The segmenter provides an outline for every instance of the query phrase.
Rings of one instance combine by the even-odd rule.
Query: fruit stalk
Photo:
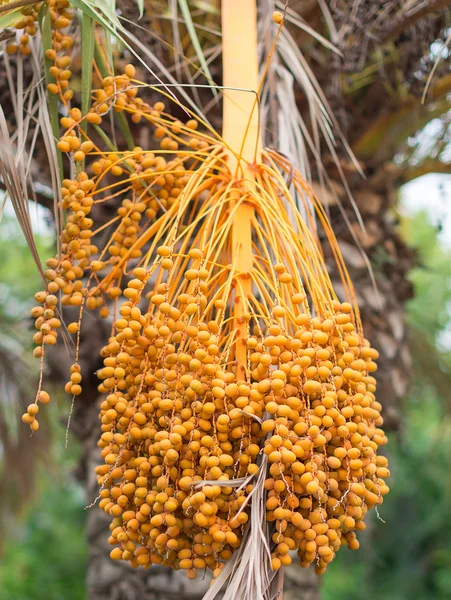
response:
[[[234,311],[236,331],[235,359],[237,363],[237,379],[245,379],[246,371],[246,338],[247,326],[245,318],[247,298],[252,294],[252,283],[250,273],[253,266],[252,235],[252,222],[255,214],[252,205],[246,202],[244,189],[252,184],[254,177],[253,167],[259,155],[259,129],[257,96],[258,80],[257,29],[257,9],[255,0],[227,0],[222,2],[223,83],[225,88],[223,103],[223,139],[229,150],[229,167],[241,180],[241,190],[232,201],[235,211],[232,234],[232,246],[233,262],[237,275],[235,281],[235,302]]]

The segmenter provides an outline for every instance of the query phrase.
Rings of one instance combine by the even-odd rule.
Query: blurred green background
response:
[[[361,548],[357,553],[342,549],[322,580],[322,600],[443,600],[451,598],[451,379],[451,249],[444,244],[437,225],[431,223],[425,213],[419,212],[412,217],[401,217],[401,233],[417,253],[417,266],[410,274],[415,294],[407,309],[413,365],[413,386],[404,402],[401,431],[391,435],[388,449],[391,473],[391,491],[380,510],[380,520],[374,515],[370,517],[367,531],[360,536]],[[34,265],[14,218],[6,216],[2,226],[0,274],[0,351],[1,379],[4,383],[0,405],[0,445],[0,589],[0,600],[82,600],[86,597],[84,581],[87,556],[84,531],[86,497],[75,476],[78,448],[74,437],[66,451],[64,419],[69,407],[62,403],[49,411],[50,428],[40,436],[46,441],[28,453],[23,451],[30,440],[21,438],[20,427],[6,423],[6,419],[19,418],[20,406],[12,412],[10,407],[28,399],[19,370],[26,370],[29,384],[35,376],[29,341],[30,324],[23,317],[40,283]],[[39,249],[46,255],[52,254],[50,229],[38,235]],[[13,372],[6,358],[15,364]]]

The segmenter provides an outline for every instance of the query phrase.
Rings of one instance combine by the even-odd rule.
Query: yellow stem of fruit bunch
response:
[[[229,165],[232,172],[242,177],[244,186],[252,185],[254,177],[252,167],[259,155],[259,128],[257,95],[258,83],[257,25],[257,10],[255,0],[224,0],[222,4],[223,83],[225,88],[223,102],[223,139],[229,149]],[[237,273],[235,284],[234,314],[236,326],[235,357],[237,364],[237,379],[245,379],[246,369],[246,303],[252,292],[252,284],[251,273],[253,266],[252,233],[252,223],[254,216],[254,208],[249,202],[241,201],[243,197],[242,191],[234,190],[233,194],[238,205],[234,213],[232,233],[232,249],[233,265]]]

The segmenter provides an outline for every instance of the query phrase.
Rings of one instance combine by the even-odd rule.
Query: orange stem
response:
[[[223,138],[226,145],[230,148],[229,161],[231,172],[241,172],[244,176],[243,186],[251,186],[254,179],[254,162],[259,153],[259,126],[256,94],[259,86],[257,44],[257,13],[256,0],[223,0],[222,5],[223,80],[224,87],[223,110]],[[246,339],[248,326],[243,316],[247,311],[246,304],[252,293],[252,285],[251,272],[253,268],[252,223],[254,216],[254,209],[251,204],[241,201],[243,190],[231,192],[231,204],[240,203],[235,213],[232,230],[232,261],[238,274],[239,281],[236,281],[234,314],[236,335],[235,358],[237,365],[237,379],[246,379],[247,353]]]

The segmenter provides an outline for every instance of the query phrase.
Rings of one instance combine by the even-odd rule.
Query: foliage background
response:
[[[409,274],[414,287],[414,296],[407,309],[414,374],[413,387],[404,402],[401,431],[391,437],[388,449],[392,474],[391,491],[380,510],[380,517],[385,523],[373,518],[361,538],[361,549],[357,554],[343,548],[322,581],[322,600],[422,600],[443,600],[451,598],[451,477],[449,467],[451,463],[451,360],[449,333],[451,325],[451,250],[439,240],[439,227],[430,223],[426,214],[421,212],[410,218],[401,218],[400,226],[404,239],[417,251],[417,267]],[[85,573],[87,558],[87,546],[84,538],[85,506],[88,502],[76,477],[77,444],[73,436],[66,451],[65,444],[65,416],[69,406],[60,403],[50,414],[52,438],[39,464],[37,483],[32,497],[27,499],[17,518],[10,514],[2,515],[2,522],[7,523],[0,548],[0,600],[83,600],[85,596]],[[4,260],[0,264],[0,316],[21,341],[21,331],[30,325],[19,320],[39,283],[34,267],[15,220],[11,217],[1,227],[8,232],[0,239],[0,252]],[[49,252],[50,236],[40,234],[39,249]],[[1,463],[0,472],[7,467]]]

